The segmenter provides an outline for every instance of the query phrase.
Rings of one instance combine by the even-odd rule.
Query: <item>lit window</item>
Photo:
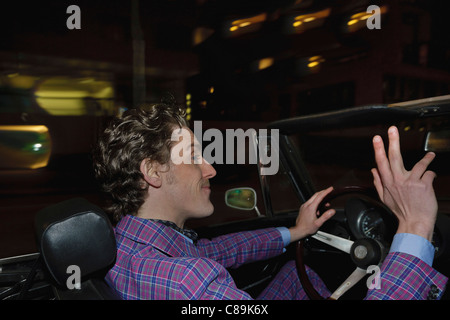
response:
[[[351,16],[347,23],[347,28],[349,32],[354,32],[367,26],[367,22],[366,20],[370,18],[372,14],[365,11],[361,11],[363,12],[359,12],[352,15]],[[388,11],[387,6],[381,6],[380,9],[380,14],[384,14]]]
[[[326,9],[316,12],[300,15],[294,17],[292,24],[295,33],[301,33],[309,29],[318,27],[322,25],[325,19],[329,16],[331,12],[331,8],[326,8]]]
[[[274,61],[274,58],[270,57],[262,59],[260,59],[258,63],[258,69],[261,70],[268,68],[273,65]]]
[[[258,15],[246,18],[235,20],[232,21],[227,23],[227,28],[230,33],[228,35],[232,36],[236,36],[245,33],[249,32],[253,32],[260,29],[262,23],[267,19],[267,13],[263,13]]]

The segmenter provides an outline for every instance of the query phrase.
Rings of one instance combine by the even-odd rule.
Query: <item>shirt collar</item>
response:
[[[136,242],[150,245],[163,252],[171,256],[191,256],[196,247],[192,244],[192,240],[187,238],[172,228],[158,222],[130,215],[126,215],[120,220],[115,229],[115,232]]]
[[[155,222],[160,223],[173,229],[182,235],[190,239],[192,243],[194,243],[195,244],[198,238],[198,235],[194,230],[185,228],[181,228],[177,226],[174,222],[165,220],[155,219],[150,219],[150,220]]]

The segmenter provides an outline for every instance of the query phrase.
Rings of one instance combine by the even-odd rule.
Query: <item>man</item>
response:
[[[115,228],[118,247],[116,264],[109,272],[106,279],[125,299],[251,299],[250,295],[237,288],[226,268],[236,268],[245,263],[269,258],[281,254],[288,244],[315,233],[323,223],[334,215],[335,211],[331,208],[319,217],[317,207],[327,194],[332,191],[331,187],[317,193],[301,206],[295,226],[289,228],[271,228],[222,236],[211,240],[191,238],[193,232],[183,229],[185,220],[209,216],[213,211],[213,206],[209,199],[210,191],[209,180],[216,175],[214,168],[203,159],[196,159],[194,138],[183,117],[183,111],[170,102],[154,105],[146,110],[140,109],[131,110],[120,119],[115,119],[100,140],[95,157],[95,168],[96,174],[105,191],[111,195],[112,201],[109,209],[119,222]],[[415,192],[419,188],[413,184],[410,191],[397,184],[400,174],[411,179],[418,179],[418,168],[411,176],[398,165],[399,147],[398,139],[392,138],[389,155],[394,157],[396,166],[390,166],[378,137],[374,143],[378,169],[373,171],[377,190],[385,203],[392,208],[400,220],[399,232],[419,236],[427,244],[428,231],[436,215],[435,208],[427,208],[431,213],[415,212],[406,206],[412,203],[410,198],[403,207],[400,201],[406,192]],[[382,289],[370,291],[367,298],[423,298],[431,289],[422,288],[425,293],[408,296],[402,286],[393,281],[390,287],[383,285],[391,282],[397,272],[407,263],[413,264],[408,268],[424,270],[427,277],[422,280],[440,296],[447,279],[436,272],[419,257],[415,257],[402,246],[411,239],[396,239],[398,250],[388,256],[382,270]],[[258,298],[263,299],[307,299],[298,278],[293,262],[285,265]],[[329,292],[319,277],[308,267],[308,274],[318,292],[323,296],[330,296]],[[175,148],[183,151],[183,157],[189,152],[192,160],[173,163],[171,151]],[[173,130],[187,130],[191,138],[180,141],[171,141]],[[419,193],[422,198],[431,199],[435,196],[432,190],[427,193]],[[416,218],[426,216],[427,223],[419,225]],[[423,183],[429,187],[431,174],[427,173]],[[423,159],[419,167],[422,171],[424,164]]]

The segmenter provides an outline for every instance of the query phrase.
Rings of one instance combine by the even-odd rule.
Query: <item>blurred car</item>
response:
[[[319,233],[302,241],[300,254],[299,244],[291,244],[283,255],[264,261],[254,262],[230,271],[238,287],[256,297],[269,283],[286,261],[295,259],[312,267],[321,277],[332,292],[337,289],[356,268],[351,255],[328,244],[322,239],[328,237],[353,242],[365,239],[380,246],[384,252],[388,249],[396,230],[396,220],[391,212],[379,202],[373,187],[370,169],[375,166],[371,137],[378,134],[385,138],[388,127],[395,124],[400,130],[402,153],[407,170],[428,151],[434,151],[437,155],[430,168],[439,175],[434,184],[439,206],[439,211],[433,239],[435,250],[434,268],[448,276],[450,269],[450,141],[450,96],[390,105],[366,106],[281,120],[271,123],[268,128],[272,130],[279,130],[279,142],[270,151],[279,153],[280,166],[276,175],[259,175],[258,187],[246,185],[234,185],[233,189],[225,193],[225,202],[231,215],[242,213],[242,219],[218,224],[200,224],[195,230],[203,237],[212,237],[227,233],[269,227],[284,226],[288,227],[294,225],[300,205],[317,191],[332,185],[338,191],[328,200],[337,211],[336,215],[324,224]],[[102,276],[110,267],[115,254],[111,233],[112,227],[98,207],[87,204],[82,200],[75,200],[40,212],[36,221],[36,231],[40,252],[23,256],[0,259],[0,299],[26,298],[31,299],[67,299],[86,298],[80,290],[67,288],[67,283],[72,273],[64,271],[68,263],[85,265],[89,271],[82,274],[81,289],[86,289],[87,282],[95,278],[101,282]],[[367,283],[363,280],[341,295],[339,299],[362,299],[367,291]],[[90,236],[97,233],[104,234],[105,243],[99,246],[92,246],[94,242]],[[264,165],[260,163],[246,169],[260,174]],[[107,222],[83,223],[92,219],[91,213]],[[108,295],[92,295],[93,290],[87,290],[90,298],[112,298]],[[383,258],[383,253],[373,264],[378,265]],[[91,227],[77,231],[80,225]],[[85,259],[85,253],[97,259]],[[73,257],[65,257],[68,251]],[[97,285],[89,282],[90,288]],[[364,279],[371,275],[368,271]]]

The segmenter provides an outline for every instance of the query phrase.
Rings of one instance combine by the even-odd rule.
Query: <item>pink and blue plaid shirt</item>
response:
[[[251,299],[250,295],[243,291],[238,289],[226,268],[236,268],[245,263],[269,258],[281,254],[284,248],[282,236],[277,229],[268,229],[251,232],[244,232],[218,237],[212,240],[200,239],[196,245],[171,228],[156,222],[127,215],[121,219],[115,229],[118,248],[117,257],[115,265],[108,273],[106,279],[121,294],[124,299],[155,299],[159,300],[172,299]]]
[[[157,300],[178,299],[253,299],[250,295],[236,287],[234,281],[226,268],[236,268],[245,263],[269,258],[283,253],[285,244],[279,229],[273,228],[224,235],[211,240],[201,239],[195,245],[188,239],[171,228],[156,222],[127,215],[121,219],[115,229],[118,248],[116,262],[105,278],[121,295],[123,299],[153,299]],[[369,290],[366,299],[425,299],[430,297],[430,292],[434,294],[434,298],[439,298],[445,289],[447,278],[439,273],[420,259],[407,253],[391,252],[386,258],[381,269],[381,288]],[[270,299],[285,299],[283,290],[271,290]]]

